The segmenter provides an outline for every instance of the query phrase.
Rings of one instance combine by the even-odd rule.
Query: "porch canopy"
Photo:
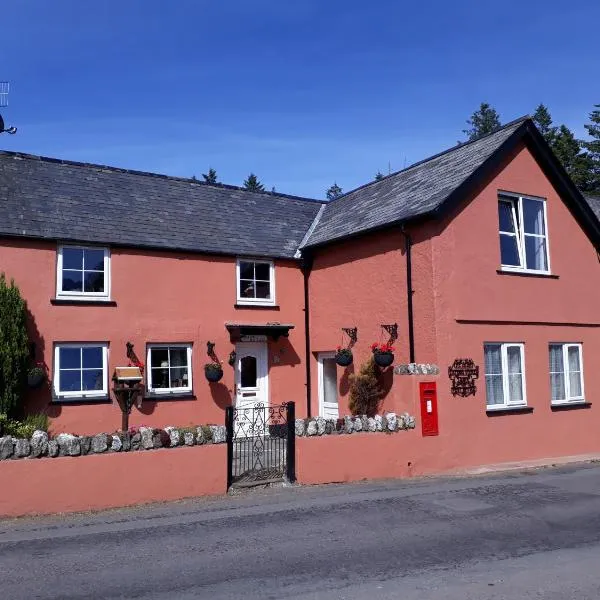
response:
[[[225,325],[230,335],[230,340],[232,343],[244,341],[244,338],[256,338],[256,336],[263,336],[268,339],[276,341],[281,337],[289,337],[289,331],[295,327],[293,324],[284,324],[276,322],[269,322],[264,324],[230,323],[226,323]]]

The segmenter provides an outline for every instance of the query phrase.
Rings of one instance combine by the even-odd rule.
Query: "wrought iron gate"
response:
[[[227,446],[227,485],[239,487],[258,485],[286,480],[290,482],[295,482],[295,403],[291,402],[276,406],[267,406],[259,402],[250,407],[227,407],[226,412]]]

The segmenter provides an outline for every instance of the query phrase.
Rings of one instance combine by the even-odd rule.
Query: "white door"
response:
[[[267,344],[263,342],[241,342],[236,345],[236,398],[235,402],[236,412],[235,431],[236,437],[250,437],[267,434],[268,430],[265,426],[267,418],[267,407],[269,402],[268,381]],[[257,404],[262,404],[263,409],[256,409]]]
[[[328,419],[337,419],[339,415],[337,368],[334,352],[318,353],[318,374],[319,396],[319,415]]]

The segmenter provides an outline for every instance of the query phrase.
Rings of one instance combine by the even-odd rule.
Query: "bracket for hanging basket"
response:
[[[385,330],[388,334],[390,336],[387,342],[388,345],[392,345],[397,340],[398,336],[398,326],[397,322],[392,324],[381,324],[381,328]]]
[[[357,342],[358,336],[358,330],[357,326],[352,328],[342,328],[342,331],[349,337],[350,341],[348,348],[352,348],[355,344]]]

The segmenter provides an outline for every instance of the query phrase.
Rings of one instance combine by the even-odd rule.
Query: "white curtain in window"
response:
[[[568,353],[569,377],[570,397],[581,397],[582,395],[581,375],[580,356],[579,347],[575,346],[569,346],[567,351]]]
[[[502,369],[501,346],[497,344],[485,345],[484,351],[485,359],[485,373],[487,401],[487,405],[504,404],[503,380]]]
[[[521,363],[521,348],[517,346],[507,346],[507,353],[508,378],[509,386],[509,401],[514,402],[519,402],[523,400],[522,366]]]
[[[332,403],[336,404],[338,402],[337,393],[337,372],[336,363],[334,358],[323,359],[323,375],[324,397],[324,403]]]
[[[553,401],[562,400],[566,398],[565,382],[564,377],[564,372],[563,349],[562,345],[550,345],[549,350],[549,360],[551,384],[551,398]]]

